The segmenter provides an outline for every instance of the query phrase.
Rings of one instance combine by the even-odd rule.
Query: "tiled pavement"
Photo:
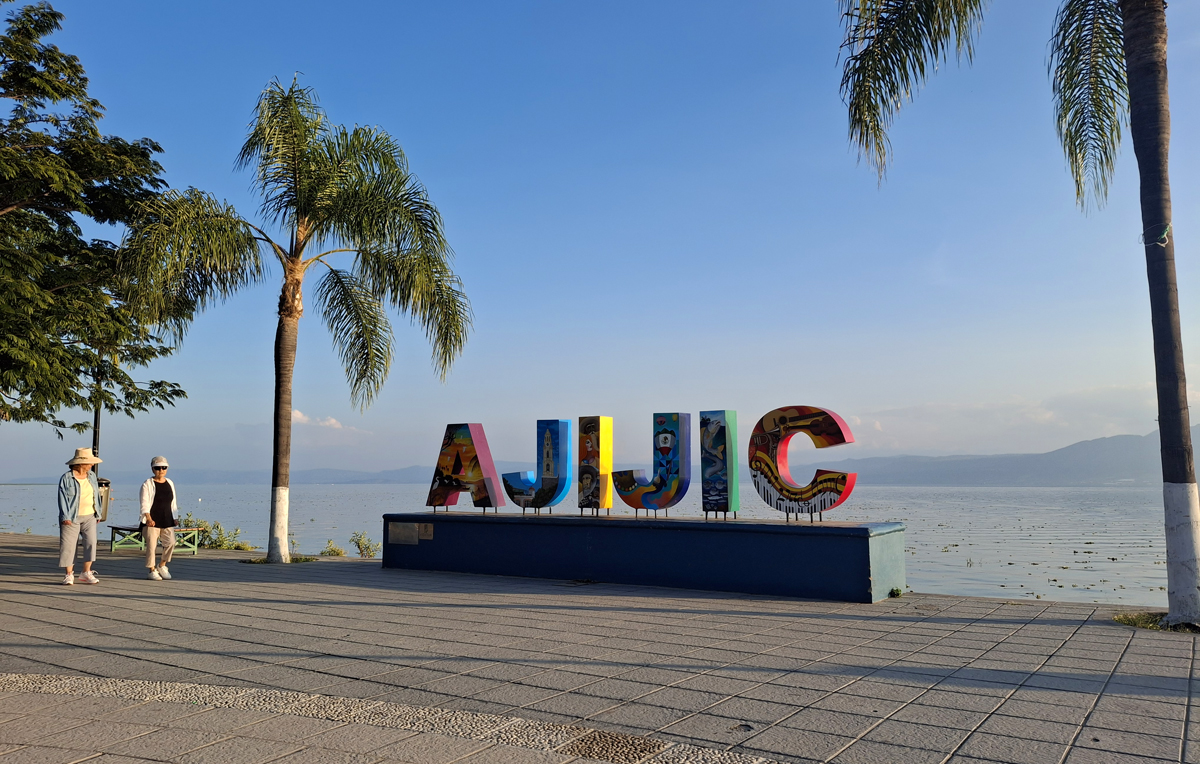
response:
[[[212,687],[187,716],[172,701],[113,697],[100,720],[83,726],[100,701],[1,685],[0,748],[0,763],[78,760],[129,739],[166,740],[162,761],[257,761],[566,762],[581,753],[611,761],[782,762],[1064,762],[1200,761],[1200,723],[1192,709],[1195,640],[1189,635],[1136,631],[1111,621],[1112,610],[1076,604],[915,595],[870,606],[623,586],[385,570],[372,562],[339,559],[287,566],[245,565],[215,552],[176,560],[174,581],[146,582],[133,555],[101,556],[99,586],[60,587],[50,538],[0,534],[0,673],[100,677],[271,690],[366,700],[356,708],[431,708],[460,727],[435,732],[287,713],[300,695],[247,694],[275,699],[262,720],[247,721],[239,708],[214,705]],[[599,735],[588,750],[500,742],[493,715],[546,723],[537,729],[581,728],[612,733],[623,744],[602,755]],[[242,724],[217,730],[193,729],[175,722],[208,714]],[[152,750],[130,743],[90,762]],[[339,750],[316,739],[326,734],[359,747]],[[403,734],[366,751],[377,735]],[[206,746],[187,754],[178,748],[192,741]],[[205,745],[197,731],[224,736]]]

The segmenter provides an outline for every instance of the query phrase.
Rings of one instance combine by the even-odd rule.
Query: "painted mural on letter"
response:
[[[468,491],[475,507],[504,507],[504,498],[500,491],[500,481],[493,462],[482,425],[473,423],[447,425],[426,505],[440,507],[457,505],[459,493]]]
[[[800,433],[807,435],[818,449],[853,442],[853,435],[844,421],[835,413],[815,407],[795,406],[773,410],[761,418],[754,428],[749,444],[749,465],[756,490],[767,504],[784,513],[812,513],[828,511],[845,501],[853,491],[857,474],[818,470],[810,483],[801,487],[793,481],[787,463],[787,444],[793,436]]]
[[[569,489],[572,477],[570,450],[570,434],[571,424],[569,420],[537,420],[536,437],[538,460],[538,469],[533,471],[504,473],[502,479],[505,491],[514,504],[523,508],[539,508],[553,506],[561,502]]]
[[[707,512],[736,512],[740,509],[739,490],[739,468],[737,456],[737,424],[736,411],[730,410],[700,411],[700,440],[702,487],[702,511]]]
[[[578,505],[580,509],[612,509],[612,481],[613,417],[597,416],[579,417],[578,488]]]
[[[690,413],[654,413],[653,418],[653,477],[647,481],[644,470],[629,470],[614,472],[612,478],[615,489],[625,503],[636,509],[659,510],[674,506],[685,496],[690,483],[691,471],[690,448]]]

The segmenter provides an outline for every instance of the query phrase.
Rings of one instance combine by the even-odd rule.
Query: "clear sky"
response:
[[[379,125],[398,139],[443,217],[477,321],[466,352],[444,385],[435,378],[422,334],[399,320],[396,365],[378,402],[364,414],[354,409],[328,334],[315,313],[303,318],[295,382],[294,466],[377,470],[433,462],[446,422],[482,421],[497,460],[534,460],[534,420],[602,414],[615,416],[617,462],[649,462],[652,412],[737,409],[745,439],[758,416],[779,405],[830,407],[850,422],[858,441],[835,456],[1045,451],[1087,438],[1155,429],[1149,314],[1133,153],[1128,138],[1106,208],[1082,215],[1053,128],[1045,55],[1056,2],[1029,0],[992,2],[973,66],[948,64],[900,115],[892,132],[895,162],[882,186],[847,144],[845,109],[838,94],[840,25],[835,0],[728,2],[290,2],[53,0],[68,18],[54,42],[82,58],[112,134],[159,140],[170,184],[202,188],[257,216],[249,175],[232,169],[258,94],[273,77],[311,85],[334,123]],[[104,457],[113,469],[139,468],[156,452],[196,468],[249,469],[269,466],[277,269],[268,281],[199,317],[180,353],[138,374],[181,382],[191,396],[174,410],[105,421]],[[1171,3],[1172,180],[1183,329],[1191,381],[1200,384],[1200,285],[1195,222],[1200,213],[1200,6]],[[54,473],[86,435],[58,441],[49,427],[0,426],[0,479]]]

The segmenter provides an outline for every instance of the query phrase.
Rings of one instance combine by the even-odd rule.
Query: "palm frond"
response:
[[[329,129],[325,115],[317,104],[312,89],[301,87],[296,80],[286,89],[277,80],[270,83],[260,96],[249,132],[236,161],[237,169],[254,166],[256,187],[263,196],[261,213],[272,222],[290,226],[299,218],[307,218],[321,184],[314,176],[314,149]]]
[[[344,367],[351,390],[351,401],[362,410],[369,406],[382,388],[390,369],[393,351],[393,332],[384,306],[370,288],[348,271],[335,269],[331,267],[318,284],[315,295]]]
[[[264,271],[253,229],[228,205],[195,188],[182,192],[168,191],[140,204],[135,218],[129,225],[118,254],[118,268],[127,281],[131,302],[154,319],[176,313],[170,306],[187,305],[202,311],[212,300],[225,299],[242,286],[262,280]],[[177,337],[182,336],[183,326],[168,326]]]
[[[357,253],[353,273],[378,299],[409,316],[424,329],[431,346],[434,366],[443,380],[464,348],[472,323],[471,310],[461,284],[450,265],[453,254],[445,238],[442,219],[419,180],[409,172],[407,161],[400,147],[386,132],[374,128],[356,127],[351,130],[334,128],[320,140],[324,188],[312,219],[314,239],[337,241]]]
[[[1102,205],[1106,198],[1129,109],[1121,15],[1117,0],[1066,0],[1058,11],[1051,41],[1048,68],[1051,79],[1057,131],[1074,181],[1078,204],[1084,208]]]
[[[915,93],[953,48],[957,57],[972,60],[973,39],[980,27],[986,0],[840,0],[845,34],[842,48],[847,54],[843,66],[841,92],[849,111],[849,136],[851,142],[883,178],[889,158],[890,146],[887,134],[895,114],[904,103],[912,101]]]

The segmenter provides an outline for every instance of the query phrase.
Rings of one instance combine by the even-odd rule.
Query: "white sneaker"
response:
[[[84,571],[80,578],[80,582],[87,584],[98,584],[99,582],[98,578],[90,571]]]
[[[172,577],[169,572],[167,567],[165,564],[158,567],[157,570],[162,580],[170,580]]]
[[[64,578],[62,582],[63,585],[74,585],[74,577],[73,573],[67,573]]]
[[[147,579],[161,582],[162,578],[156,569],[152,568],[148,570]]]

